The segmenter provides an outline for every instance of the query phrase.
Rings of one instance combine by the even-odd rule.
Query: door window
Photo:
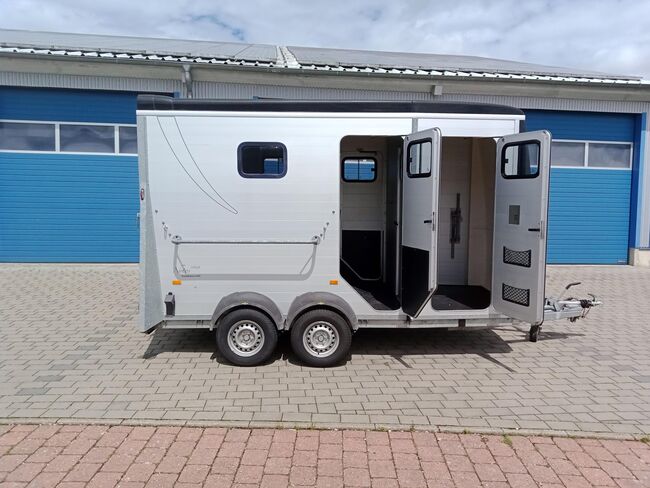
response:
[[[408,149],[407,174],[409,178],[426,177],[431,176],[431,158],[432,144],[431,140],[422,140],[420,141],[415,141],[409,144]]]
[[[521,142],[504,145],[501,155],[501,172],[503,177],[507,179],[534,178],[539,174],[540,145],[538,141],[524,141]]]

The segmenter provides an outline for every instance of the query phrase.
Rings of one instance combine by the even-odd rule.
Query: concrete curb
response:
[[[0,425],[38,424],[79,425],[134,426],[159,426],[240,428],[259,429],[331,430],[395,431],[413,431],[440,433],[524,436],[561,437],[612,440],[628,440],[637,441],[648,438],[641,434],[637,435],[620,433],[578,431],[492,428],[484,428],[448,426],[430,426],[416,425],[406,429],[404,425],[359,424],[291,422],[208,420],[197,421],[187,420],[124,419],[78,418],[20,418],[0,418]]]

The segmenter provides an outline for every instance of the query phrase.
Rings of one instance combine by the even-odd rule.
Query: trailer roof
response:
[[[138,110],[172,111],[223,111],[246,112],[331,112],[346,113],[350,112],[369,113],[447,113],[470,114],[510,115],[524,115],[523,111],[514,107],[503,105],[475,103],[448,102],[392,101],[319,101],[253,99],[249,100],[195,99],[182,99],[159,95],[142,94],[138,95],[137,104]]]

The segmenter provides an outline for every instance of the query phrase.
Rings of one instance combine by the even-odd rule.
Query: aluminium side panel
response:
[[[340,140],[347,135],[400,135],[410,132],[411,119],[407,117],[324,116],[313,114],[269,114],[145,112],[147,119],[147,178],[149,203],[146,238],[153,236],[159,274],[158,303],[163,304],[164,295],[171,291],[175,296],[176,317],[210,318],[220,298],[236,292],[258,292],[270,298],[285,316],[295,297],[307,292],[330,292],[342,297],[359,314],[374,315],[378,313],[351,287],[339,277],[340,213]],[[244,178],[238,173],[237,148],[243,142],[281,142],[287,149],[287,172],[283,178]],[[308,241],[319,236],[320,244],[194,244],[182,242],[193,240],[211,241],[220,240],[255,241],[272,240]]]
[[[154,233],[154,219],[152,209],[148,173],[149,164],[148,155],[148,147],[159,142],[148,140],[147,117],[138,116],[138,139],[140,190],[139,194],[140,204],[140,212],[139,216],[140,224],[140,311],[139,330],[143,332],[149,331],[163,320],[164,314],[160,283],[160,277],[156,243]]]

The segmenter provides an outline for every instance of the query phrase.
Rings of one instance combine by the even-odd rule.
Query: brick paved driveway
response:
[[[593,291],[607,302],[591,312],[589,319],[570,326],[566,322],[545,325],[538,344],[526,342],[525,328],[507,327],[499,330],[435,331],[362,331],[355,335],[351,360],[344,366],[327,370],[311,369],[297,364],[283,339],[277,357],[267,365],[249,369],[232,367],[215,355],[212,336],[206,331],[158,331],[149,336],[135,332],[138,275],[136,266],[4,265],[0,268],[0,418],[79,419],[192,422],[231,421],[243,425],[311,425],[371,427],[380,425],[423,428],[520,429],[639,435],[650,433],[650,270],[628,267],[550,267],[547,290],[549,294],[568,281],[583,280],[582,292]]]
[[[0,426],[0,486],[14,487],[105,488],[185,488],[318,486],[323,487],[458,487],[586,487],[593,486],[650,487],[650,446],[637,441],[628,441],[514,436],[510,437],[418,432],[387,432],[197,428],[58,425],[19,425],[12,428]]]

